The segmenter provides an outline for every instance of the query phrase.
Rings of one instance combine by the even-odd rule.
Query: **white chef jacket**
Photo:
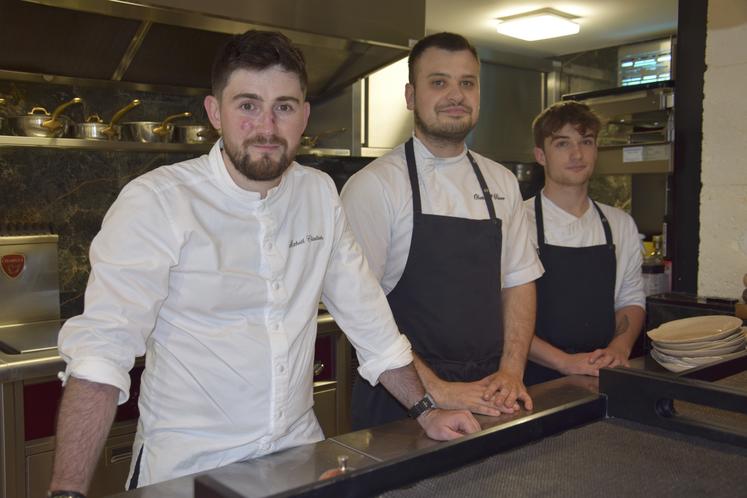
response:
[[[66,322],[59,336],[59,350],[68,365],[64,375],[115,386],[120,389],[119,403],[126,401],[130,385],[129,372],[136,356],[147,354],[139,398],[140,415],[134,450],[135,458],[143,447],[139,478],[141,486],[322,439],[321,430],[312,411],[313,358],[318,304],[321,298],[358,351],[361,376],[375,384],[382,371],[407,365],[412,359],[408,340],[398,332],[385,298],[349,229],[332,179],[324,173],[293,163],[265,199],[236,185],[227,172],[218,144],[205,156],[156,169],[128,183],[109,210],[90,250],[92,269],[85,297],[85,313]]]
[[[365,254],[371,268],[387,294],[396,286],[404,271],[410,249],[413,221],[412,194],[403,143],[389,153],[375,160],[350,178],[342,189],[342,201],[350,224]],[[501,281],[503,287],[513,287],[536,280],[544,271],[529,238],[527,221],[516,177],[503,166],[471,151],[494,199],[496,217],[502,220]],[[456,157],[442,158],[434,156],[417,137],[413,137],[422,209],[423,213],[471,219],[488,219],[489,215],[479,183],[467,156],[467,147]]]
[[[645,297],[641,270],[642,260],[642,250],[637,228],[632,217],[620,209],[597,202],[608,221],[615,246],[616,258],[616,273],[614,299],[615,311],[627,306],[635,305],[645,309]],[[562,209],[542,194],[542,202],[545,242],[550,245],[569,247],[584,247],[606,244],[604,231],[599,214],[590,202],[587,210],[580,218]],[[537,248],[536,216],[533,198],[524,201],[531,227],[530,234],[532,242]]]

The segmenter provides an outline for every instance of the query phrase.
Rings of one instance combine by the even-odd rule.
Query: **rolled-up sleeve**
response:
[[[623,218],[623,222],[621,229],[621,241],[616,242],[618,263],[617,272],[623,276],[617,278],[619,283],[615,300],[615,310],[634,305],[640,307],[645,310],[645,294],[643,289],[642,266],[643,258],[641,244],[637,228],[633,219],[627,213]]]
[[[356,240],[347,222],[338,198],[335,210],[335,242],[325,277],[322,299],[336,321],[356,349],[360,366],[358,370],[361,376],[373,385],[377,384],[379,377],[384,371],[404,366],[413,361],[410,344],[406,337],[399,332],[385,296],[377,279],[370,269]]]
[[[58,339],[58,348],[61,356],[67,363],[66,371],[58,376],[65,383],[70,375],[85,380],[115,386],[120,390],[119,403],[124,403],[129,397],[130,379],[128,373],[134,364],[135,358],[144,354],[146,341],[153,329],[161,305],[168,294],[169,269],[177,262],[178,246],[171,221],[156,192],[145,184],[135,181],[126,186],[105,216],[101,230],[92,242],[90,252],[91,271],[85,294],[85,309],[83,314],[70,319],[64,324]]]

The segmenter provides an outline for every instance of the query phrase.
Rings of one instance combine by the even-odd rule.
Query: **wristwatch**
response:
[[[426,393],[424,397],[409,409],[408,416],[414,419],[416,419],[421,415],[427,411],[436,408],[436,404],[432,397],[427,393]]]
[[[67,490],[50,490],[47,494],[47,498],[86,498],[86,496],[79,492]]]

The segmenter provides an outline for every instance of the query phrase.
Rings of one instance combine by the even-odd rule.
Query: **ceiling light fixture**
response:
[[[497,25],[497,32],[509,36],[527,41],[533,41],[577,34],[580,29],[580,25],[572,20],[578,17],[550,8],[545,8],[524,13],[496,19]]]

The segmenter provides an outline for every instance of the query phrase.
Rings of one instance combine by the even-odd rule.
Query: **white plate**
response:
[[[674,372],[680,372],[693,367],[688,364],[680,362],[669,362],[665,360],[657,354],[656,350],[650,350],[651,357],[655,360],[662,366],[668,370]]]
[[[747,341],[745,334],[745,328],[741,328],[735,330],[732,334],[720,339],[712,339],[708,340],[683,343],[678,342],[658,341],[652,341],[653,347],[661,347],[674,350],[683,351],[699,350],[709,348],[719,348],[731,346],[736,346]]]
[[[734,345],[729,345],[716,348],[708,347],[700,349],[690,350],[680,350],[664,348],[655,344],[654,346],[654,350],[667,355],[680,358],[685,357],[698,357],[715,356],[732,353],[738,351],[744,350],[746,344],[744,340]]]
[[[706,316],[692,317],[668,322],[655,329],[647,332],[648,337],[655,341],[664,342],[690,342],[709,339],[715,339],[728,336],[736,329],[742,326],[742,319],[733,316],[721,315],[708,315]]]
[[[699,357],[676,357],[654,350],[651,351],[653,357],[659,361],[659,359],[665,362],[677,365],[689,366],[690,368],[698,366],[705,365],[734,357],[743,353],[743,351],[734,352],[729,354],[718,355]]]

